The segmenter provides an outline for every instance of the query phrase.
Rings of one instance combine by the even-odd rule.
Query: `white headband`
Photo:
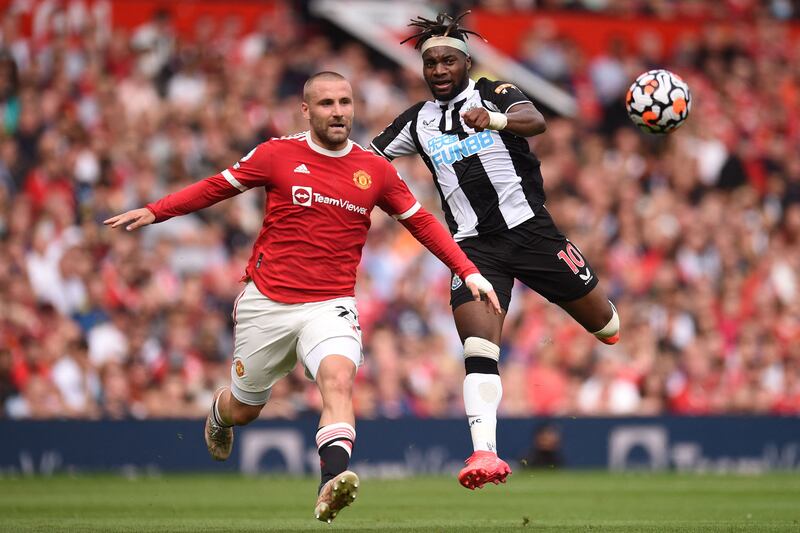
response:
[[[446,46],[455,48],[463,52],[464,54],[469,56],[468,48],[464,41],[452,37],[442,36],[434,36],[426,40],[421,47],[421,54],[430,48],[440,46]]]

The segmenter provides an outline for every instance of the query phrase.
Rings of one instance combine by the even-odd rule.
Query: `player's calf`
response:
[[[205,441],[209,452],[212,458],[218,461],[224,461],[230,456],[232,448],[233,438],[233,433],[232,424],[228,424],[221,420],[219,409],[219,398],[227,388],[222,387],[215,392],[210,411],[205,424]]]

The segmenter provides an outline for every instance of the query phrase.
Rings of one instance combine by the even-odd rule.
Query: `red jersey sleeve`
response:
[[[231,167],[222,171],[221,174],[232,186],[242,192],[254,187],[265,186],[269,185],[272,174],[272,154],[274,147],[274,141],[268,141],[260,144]]]
[[[384,160],[380,161],[384,163],[385,173],[385,177],[381,196],[377,203],[380,208],[398,220],[402,220],[411,216],[419,210],[420,206],[413,194],[392,165]]]
[[[218,202],[236,195],[256,186],[267,185],[271,162],[269,152],[268,143],[262,143],[245,156],[233,166],[205,179],[190,185],[145,206],[155,215],[155,222],[161,222],[173,217],[188,214],[210,206]]]
[[[179,190],[145,206],[154,214],[156,223],[164,221],[176,216],[179,216],[194,212],[236,195],[241,192],[232,187],[219,173]]]

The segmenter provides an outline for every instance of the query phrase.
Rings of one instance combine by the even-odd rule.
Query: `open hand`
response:
[[[473,296],[476,301],[481,301],[481,294],[486,295],[489,304],[497,315],[502,315],[502,310],[499,301],[491,283],[484,277],[480,274],[474,273],[467,276],[464,280],[464,282],[472,293]]]
[[[155,221],[155,216],[148,208],[139,208],[115,216],[108,219],[103,222],[104,225],[110,225],[112,229],[126,224],[125,230],[131,231],[140,227],[148,225]]]

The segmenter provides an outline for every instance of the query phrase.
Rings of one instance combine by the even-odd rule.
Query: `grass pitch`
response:
[[[312,479],[218,475],[174,475],[130,479],[114,476],[88,476],[44,478],[0,478],[0,531],[174,531],[189,532],[224,531],[425,532],[659,532],[800,532],[800,475],[730,476],[707,475],[528,472],[519,470],[504,485],[471,492],[459,486],[455,478],[441,477],[394,480],[362,480],[358,500],[330,525],[316,521],[312,516],[317,482]]]

